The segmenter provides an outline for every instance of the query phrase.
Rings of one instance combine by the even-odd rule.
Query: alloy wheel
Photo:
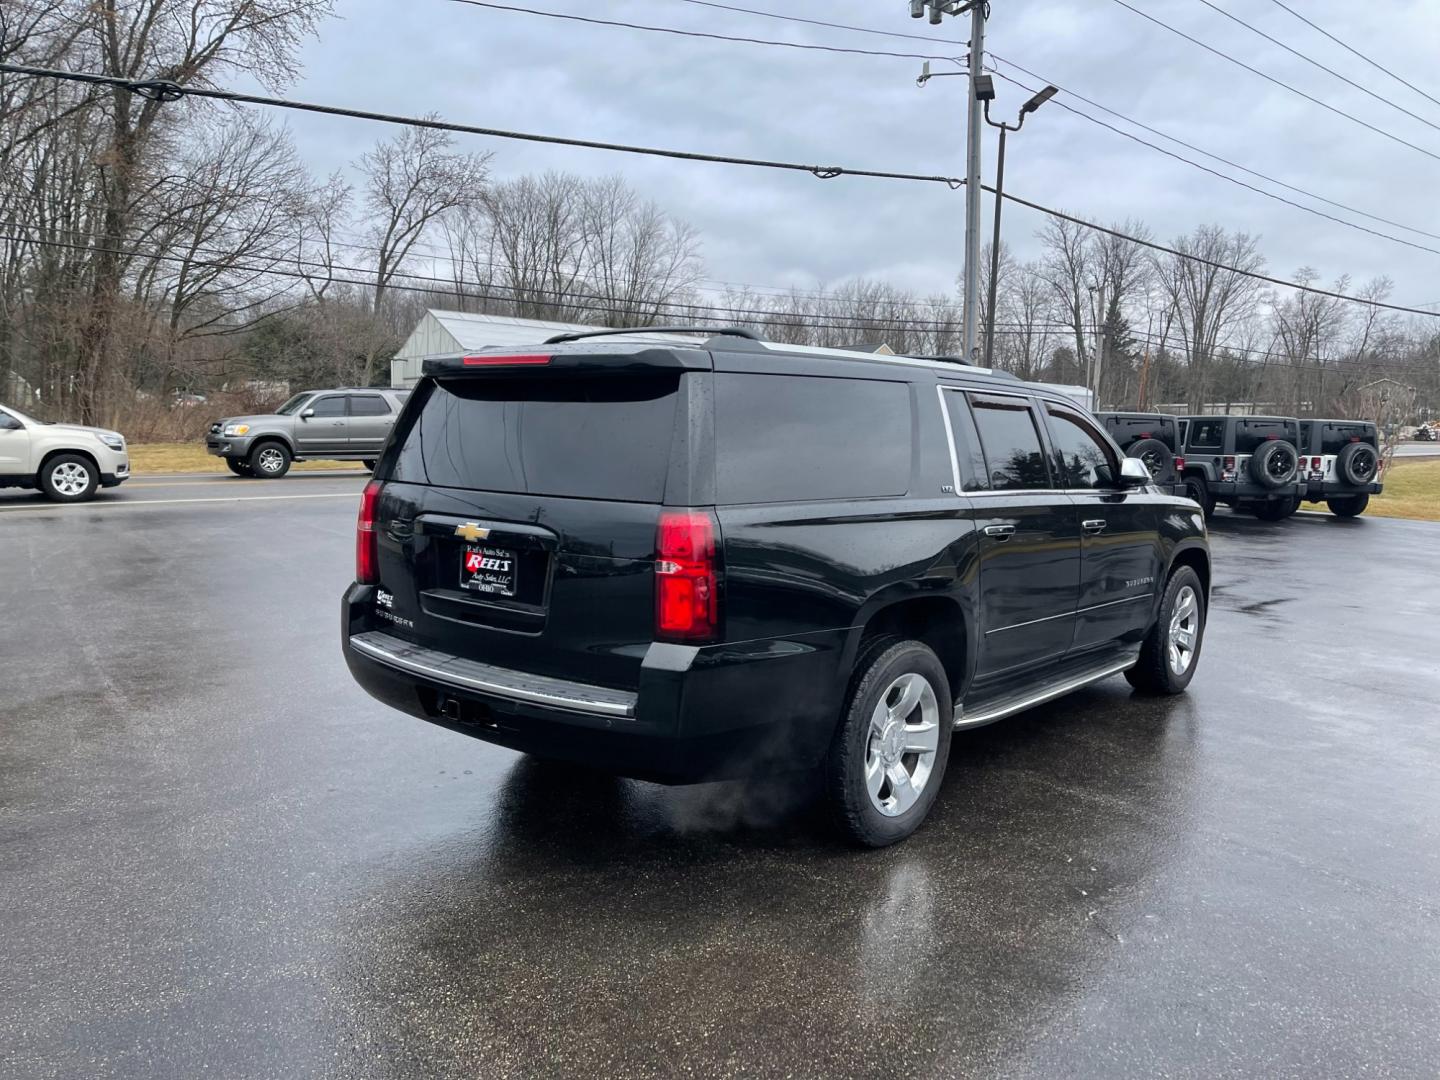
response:
[[[52,472],[50,478],[52,487],[60,494],[69,497],[73,497],[83,494],[90,484],[90,475],[84,467],[75,462],[66,462],[57,466]]]
[[[258,456],[258,464],[261,470],[267,473],[277,472],[283,467],[284,461],[283,454],[277,449],[273,447],[265,447]]]
[[[902,815],[914,805],[930,780],[936,762],[940,733],[940,711],[934,688],[924,676],[912,672],[901,675],[892,682],[881,697],[872,713],[866,741],[864,780],[871,803],[881,814],[891,817]]]
[[[1167,646],[1168,664],[1175,675],[1184,675],[1192,663],[1199,640],[1200,626],[1200,609],[1196,592],[1191,586],[1185,585],[1177,596],[1170,621]]]

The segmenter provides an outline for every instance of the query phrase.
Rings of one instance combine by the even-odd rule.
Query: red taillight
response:
[[[1310,466],[1313,472],[1321,470],[1322,464],[1322,458],[1317,456],[1311,458]]]
[[[377,509],[383,485],[380,481],[372,480],[364,487],[357,521],[355,578],[359,584],[379,584],[378,552],[378,536],[376,530]]]
[[[1229,472],[1234,472],[1236,468],[1236,458],[1233,456],[1228,456],[1223,459],[1223,470]]]
[[[1174,467],[1177,473],[1183,471],[1185,467],[1185,458],[1177,454],[1174,458]]]
[[[552,357],[548,355],[479,355],[462,357],[462,366],[517,366],[546,365],[550,363]]]
[[[718,630],[718,586],[716,570],[716,529],[712,517],[706,511],[662,511],[657,529],[656,576],[656,636],[662,640],[692,642],[713,640]]]

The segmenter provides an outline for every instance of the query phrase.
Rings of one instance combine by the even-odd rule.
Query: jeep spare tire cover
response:
[[[1298,465],[1297,452],[1292,444],[1283,440],[1271,440],[1262,444],[1251,457],[1249,464],[1251,474],[1256,483],[1271,489],[1277,489],[1294,480]]]
[[[1145,464],[1153,479],[1157,479],[1169,473],[1173,464],[1173,456],[1170,450],[1162,441],[1152,438],[1145,438],[1136,441],[1126,451],[1127,456],[1139,459]]]
[[[1348,443],[1337,456],[1337,473],[1346,483],[1357,486],[1367,485],[1375,479],[1378,465],[1378,455],[1375,448],[1364,442]]]

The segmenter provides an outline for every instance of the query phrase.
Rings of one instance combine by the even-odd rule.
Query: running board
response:
[[[963,704],[957,704],[954,711],[954,728],[959,729],[983,726],[1073,692],[1090,684],[1121,673],[1134,665],[1138,657],[1138,650],[1117,660],[1112,653],[1101,662],[1074,672],[1062,674],[1054,682],[984,703],[973,711],[966,712]]]

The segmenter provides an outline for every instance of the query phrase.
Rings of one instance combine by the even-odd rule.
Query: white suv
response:
[[[79,502],[92,498],[99,487],[113,487],[129,478],[130,471],[125,439],[119,433],[100,428],[43,422],[7,406],[0,406],[0,487],[40,488],[52,501]]]

